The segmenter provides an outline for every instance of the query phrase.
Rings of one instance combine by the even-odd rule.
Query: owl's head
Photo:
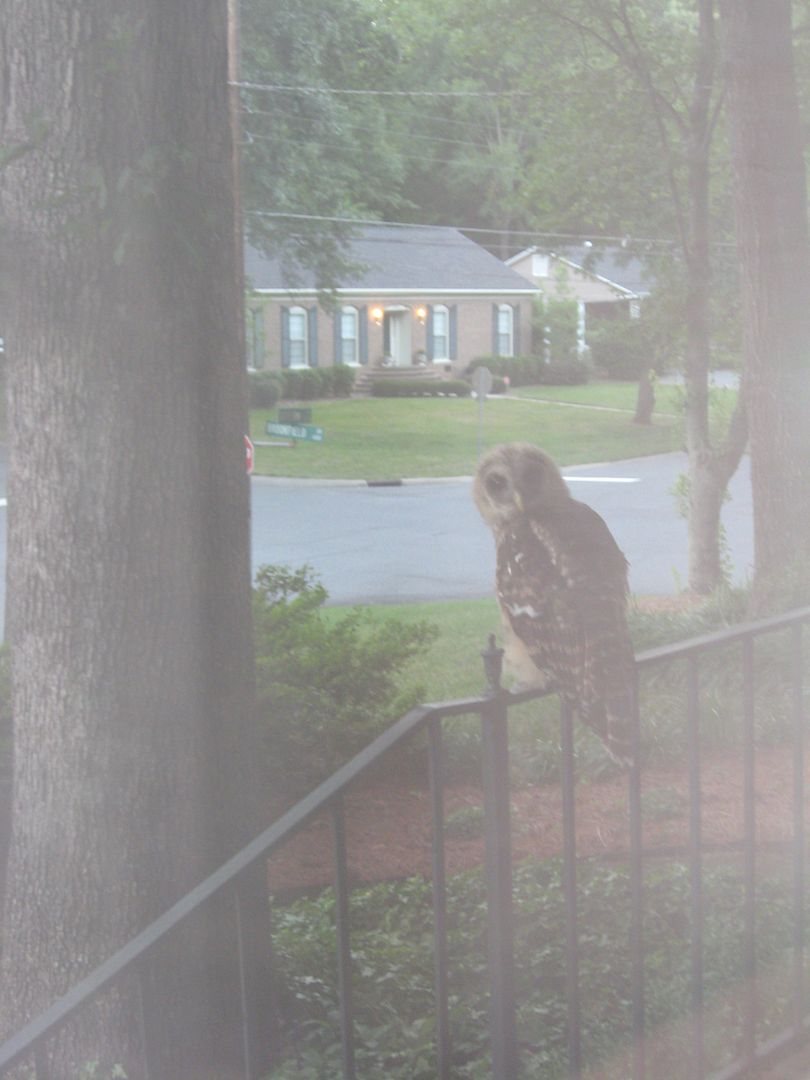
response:
[[[555,463],[546,453],[531,444],[516,443],[498,446],[486,454],[479,464],[474,481],[473,496],[480,513],[491,528],[501,528],[517,515],[524,513],[540,512],[556,503],[570,498],[568,488]]]

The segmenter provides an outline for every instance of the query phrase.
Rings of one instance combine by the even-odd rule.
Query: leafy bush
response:
[[[355,370],[350,366],[343,364],[339,364],[330,369],[332,377],[332,394],[337,397],[347,397],[351,394],[355,380]]]
[[[279,374],[272,372],[249,372],[249,403],[251,409],[269,409],[274,407],[281,396],[282,388],[282,380]]]
[[[576,362],[579,358],[578,347],[579,313],[577,300],[569,299],[540,298],[533,306],[533,340],[536,349],[543,342],[543,354],[551,365],[564,368],[566,364]]]
[[[336,365],[320,368],[283,369],[278,376],[281,382],[281,397],[286,400],[310,400],[335,396],[342,397],[350,395],[354,384],[355,374],[354,369],[346,365]]]
[[[612,379],[638,379],[644,371],[654,367],[654,351],[651,346],[647,324],[641,319],[618,318],[604,320],[587,334],[594,366],[599,372]]]
[[[432,891],[429,881],[413,878],[355,890],[351,897],[353,986],[359,1073],[368,1080],[432,1080],[435,1076]],[[514,878],[517,1019],[524,1078],[563,1080],[567,1075],[565,912],[561,859],[517,865]],[[340,1070],[333,892],[329,889],[321,897],[273,907],[273,943],[281,974],[283,1023],[289,1058],[271,1073],[272,1080],[338,1080]],[[630,882],[627,870],[582,860],[578,867],[579,964],[583,1055],[593,1070],[628,1046],[632,1037],[630,930]],[[658,1047],[657,1075],[683,1076],[683,1053],[689,1055],[692,961],[683,940],[689,917],[690,879],[686,865],[673,861],[648,868],[645,877],[645,1006],[650,1031],[673,1025]],[[449,997],[453,1051],[452,1074],[458,1080],[476,1080],[489,1075],[486,946],[486,887],[483,873],[476,869],[450,877],[447,889]],[[732,864],[717,864],[704,870],[704,983],[706,1002],[744,981],[742,872]],[[757,959],[762,969],[783,962],[792,932],[790,880],[775,877],[760,879],[757,888]],[[717,1009],[706,1017],[707,1054],[712,1071],[728,1063],[724,1056],[736,1045],[742,1031],[742,1010]],[[777,1003],[760,1021],[760,1035],[772,1034],[779,1019]]]
[[[299,397],[303,400],[313,400],[320,397],[327,396],[326,385],[328,378],[320,368],[310,368],[299,371]]]
[[[592,373],[591,366],[586,359],[574,358],[562,363],[547,363],[542,357],[536,356],[512,357],[499,357],[485,356],[474,359],[468,367],[466,373],[469,378],[478,367],[486,366],[493,375],[502,379],[508,376],[511,387],[530,385],[572,385],[588,383]]]
[[[581,358],[573,358],[561,363],[550,362],[546,365],[542,373],[543,377],[541,381],[543,385],[555,386],[564,385],[580,385],[588,383],[593,373],[589,360]]]
[[[380,397],[433,396],[452,396],[465,397],[470,395],[472,389],[470,384],[463,380],[452,379],[448,380],[420,379],[386,379],[372,382],[372,395]]]
[[[404,623],[389,619],[382,625],[358,607],[336,620],[324,621],[321,610],[329,594],[307,566],[294,570],[278,566],[264,566],[258,571],[254,593],[254,616],[259,706],[270,752],[270,772],[287,793],[302,793],[328,775],[424,696],[422,686],[401,687],[401,674],[410,659],[424,652],[435,639],[436,631],[428,622]]]
[[[465,374],[469,377],[478,367],[486,366],[494,376],[509,377],[511,387],[526,385],[536,385],[542,381],[542,373],[545,363],[542,357],[532,356],[509,357],[491,356],[483,356],[474,359],[469,365]]]

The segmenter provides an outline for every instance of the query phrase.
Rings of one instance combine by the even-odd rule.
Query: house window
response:
[[[532,258],[532,277],[549,278],[550,274],[549,258],[548,254],[533,253]]]
[[[432,330],[433,343],[432,360],[447,360],[450,356],[449,327],[450,326],[449,311],[445,305],[435,305],[433,309]]]
[[[340,318],[341,322],[340,327],[341,340],[340,345],[340,363],[348,365],[357,365],[359,361],[359,336],[358,332],[359,326],[358,312],[357,308],[350,306],[343,306]]]
[[[308,314],[305,308],[292,306],[289,310],[289,358],[291,367],[304,367],[308,365],[309,350],[308,345]]]
[[[496,355],[509,357],[514,355],[514,310],[510,304],[499,304],[497,311]]]

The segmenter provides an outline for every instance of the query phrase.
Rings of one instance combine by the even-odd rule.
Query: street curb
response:
[[[435,477],[416,477],[375,480],[360,479],[273,477],[253,474],[250,481],[273,486],[326,487],[395,487],[411,485],[433,485],[463,483],[471,483],[474,477],[470,475]],[[582,470],[607,468],[617,466],[632,468],[638,462],[648,462],[655,459],[679,455],[686,461],[685,451],[666,451],[635,458],[583,463],[563,467],[563,477],[579,474]]]
[[[412,485],[436,485],[472,482],[473,476],[395,478],[375,480],[355,479],[271,477],[260,475],[251,476],[251,482],[270,486],[293,487],[364,487],[375,488],[398,487]]]

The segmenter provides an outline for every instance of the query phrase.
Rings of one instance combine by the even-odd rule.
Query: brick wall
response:
[[[492,354],[492,334],[493,304],[506,303],[520,307],[520,350],[523,355],[531,353],[531,330],[532,298],[494,295],[482,297],[458,296],[441,297],[441,302],[449,307],[456,306],[457,334],[457,356],[452,365],[452,374],[461,375],[473,358]],[[358,307],[366,307],[368,315],[368,353],[370,364],[379,361],[383,354],[383,326],[375,324],[370,315],[373,308],[406,307],[411,308],[411,353],[426,349],[426,326],[420,323],[414,313],[418,306],[426,306],[431,300],[421,297],[394,298],[369,296],[361,298],[346,298],[346,302]],[[298,304],[306,308],[314,307],[315,301],[311,296],[298,300],[287,297],[281,299],[255,296],[250,301],[250,307],[262,306],[264,313],[266,370],[281,370],[281,312],[283,307]],[[334,317],[319,307],[317,319],[318,335],[318,366],[328,366],[334,363]]]

